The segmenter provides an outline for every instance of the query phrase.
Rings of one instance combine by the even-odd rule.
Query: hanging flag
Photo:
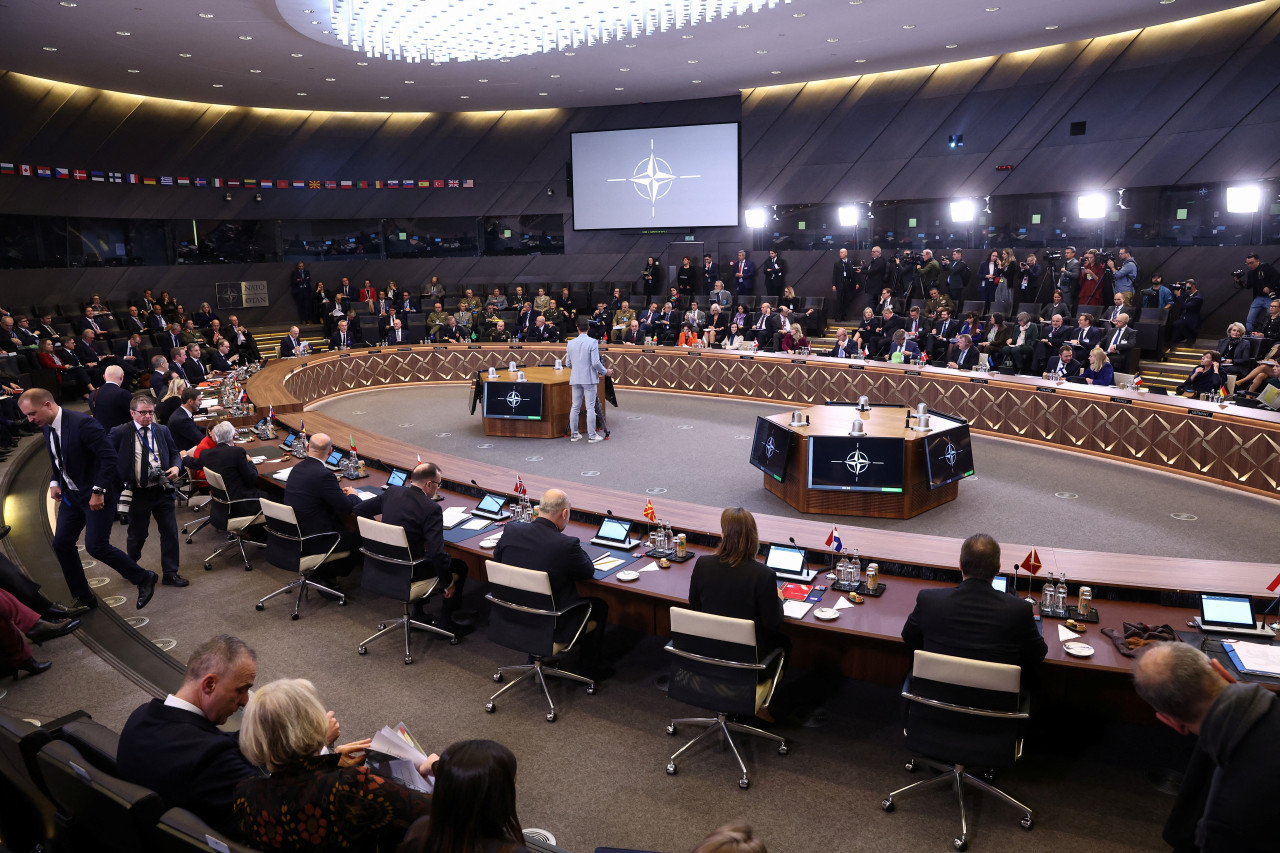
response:
[[[268,422],[272,422],[274,419],[274,408],[272,404],[269,408],[268,417],[267,415]]]
[[[244,188],[257,188],[258,183],[257,179],[250,178],[248,179],[243,179],[242,183]]]
[[[422,460],[421,459],[420,452],[416,454],[417,465],[419,465],[423,464]]]
[[[417,181],[417,188],[431,188],[431,180],[421,179]]]
[[[62,167],[55,167],[54,172],[54,176],[59,179],[69,179],[71,176],[70,170]]]
[[[643,511],[644,518],[650,522],[657,522],[657,517],[651,499],[647,500],[647,501]]]
[[[307,186],[307,182],[304,180],[293,180],[291,183],[291,188],[296,189],[305,189]]]
[[[353,181],[349,180],[343,180],[339,182],[342,189],[348,189],[353,188]]]
[[[842,542],[838,534],[837,528],[834,524],[825,542],[827,547],[831,548],[838,553],[842,551]]]
[[[386,183],[386,188],[400,188],[400,180],[387,180]]]
[[[175,179],[171,176],[161,176],[160,181],[160,185],[169,186],[173,186],[175,183]]]
[[[526,496],[527,494],[527,490],[522,480],[522,478],[518,473],[514,491],[517,495]]]
[[[1276,575],[1278,576],[1266,587],[1269,592],[1275,592],[1280,586],[1280,575]]]
[[[432,188],[445,188],[445,179],[434,179],[432,182]]]
[[[326,180],[324,183],[324,190],[333,190],[338,188],[338,184],[337,181],[331,180]]]
[[[375,180],[374,184],[375,186],[374,188],[380,189],[384,188],[384,180]]]
[[[350,447],[353,455],[357,454],[356,444],[354,440],[353,434],[349,434]]]
[[[207,187],[208,181],[204,178],[198,177],[192,179],[193,185],[197,187]]]
[[[287,189],[291,187],[291,181],[287,179],[277,179],[275,184],[276,188]]]
[[[90,176],[91,180],[95,182],[105,182],[106,178],[105,173],[101,171],[91,171]]]
[[[259,189],[266,189],[275,188],[275,184],[274,179],[259,179]]]
[[[417,182],[411,179],[409,180],[401,180],[401,188],[414,188],[417,186]]]
[[[13,163],[0,163],[0,174],[10,175],[15,174],[15,168]]]
[[[52,169],[49,167],[37,167],[36,172],[36,176],[44,178],[48,178],[52,177]]]
[[[88,173],[84,170],[79,169],[75,169],[72,173],[74,179],[82,181],[88,179]]]
[[[367,180],[360,180],[357,185],[357,188],[364,189],[368,189],[369,185]]]
[[[309,180],[307,183],[307,189],[321,189],[322,185],[321,181],[317,180]]]
[[[460,180],[456,179],[450,179],[447,183],[447,188],[460,188]]]
[[[189,177],[176,177],[175,181],[176,185],[183,186],[191,186],[191,181]]]
[[[128,173],[125,177],[127,183],[132,184],[139,184],[141,180],[139,175],[136,173]]]
[[[462,181],[462,188],[474,188],[475,184],[473,179],[467,179]]]
[[[226,179],[225,184],[226,188],[239,188],[243,185],[240,179]]]
[[[1019,567],[1036,576],[1042,567],[1042,563],[1034,546],[1031,550],[1019,565]]]
[[[305,424],[304,420],[300,419],[299,434],[305,434]]]
[[[224,185],[224,180],[220,178],[213,178],[211,181],[212,186],[216,188],[222,188]]]
[[[23,176],[32,176],[32,166],[25,164],[21,164],[19,167],[19,173]]]
[[[153,177],[143,177],[142,182],[145,185],[157,185],[157,178]]]

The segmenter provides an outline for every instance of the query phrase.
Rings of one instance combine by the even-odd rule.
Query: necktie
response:
[[[1122,334],[1122,330],[1116,330],[1111,346],[1113,347],[1117,347]]]

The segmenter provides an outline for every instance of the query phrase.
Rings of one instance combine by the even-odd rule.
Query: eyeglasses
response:
[[[142,410],[138,410],[137,409],[133,410],[134,415],[145,416],[154,416],[154,409]]]

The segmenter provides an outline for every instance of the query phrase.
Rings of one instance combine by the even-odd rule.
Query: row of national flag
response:
[[[233,178],[214,178],[175,176],[151,176],[135,173],[64,168],[0,162],[0,175],[154,186],[205,187],[214,188],[336,190],[341,189],[412,189],[475,188],[474,179],[365,179],[361,180]]]

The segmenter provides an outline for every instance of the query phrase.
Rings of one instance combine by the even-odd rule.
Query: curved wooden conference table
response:
[[[927,405],[967,418],[976,432],[1096,455],[1280,498],[1280,415],[1122,390],[1047,383],[1037,379],[832,359],[615,346],[604,349],[617,387],[810,405],[829,399],[851,400],[864,393],[877,402]],[[1077,678],[1093,676],[1086,690],[1096,700],[1104,691],[1124,706],[1130,691],[1126,678],[1096,680],[1096,673],[1127,674],[1132,666],[1098,630],[1127,622],[1167,623],[1181,629],[1193,611],[1155,603],[1172,592],[1205,590],[1260,595],[1280,570],[1280,565],[1168,558],[1039,547],[1045,571],[1066,573],[1070,583],[1091,585],[1100,599],[1111,589],[1124,600],[1097,600],[1103,620],[1084,635],[1097,652],[1087,660],[1067,657],[1056,637],[1058,620],[1044,620],[1050,664],[1058,667],[1064,691],[1083,689]],[[836,622],[818,622],[811,613],[789,625],[799,662],[882,683],[897,684],[910,663],[899,632],[920,588],[954,583],[961,539],[869,529],[841,523],[843,543],[882,563],[887,594],[845,611]],[[260,411],[273,404],[279,421],[296,429],[307,405],[342,394],[376,388],[470,382],[478,371],[515,361],[530,367],[563,354],[563,345],[424,346],[359,350],[274,361],[248,381],[248,394]],[[449,504],[472,503],[481,489],[511,495],[517,469],[443,455],[311,410],[305,417],[308,432],[354,433],[364,458],[409,468],[420,451],[443,466]],[[669,606],[687,600],[689,562],[624,583],[611,576],[593,583],[593,592],[610,600],[612,621],[665,636]],[[555,485],[569,492],[575,509],[574,533],[588,539],[593,521],[606,512],[641,521],[642,496],[520,472],[531,496]],[[659,512],[678,530],[691,531],[695,551],[708,551],[719,526],[719,509],[664,499]],[[788,541],[821,552],[830,528],[823,522],[758,514],[761,541]],[[479,545],[482,534],[449,546],[481,576],[486,552]],[[1002,543],[1007,572],[1033,543]],[[839,593],[827,591],[821,606],[831,606]],[[267,476],[279,463],[259,466]]]

